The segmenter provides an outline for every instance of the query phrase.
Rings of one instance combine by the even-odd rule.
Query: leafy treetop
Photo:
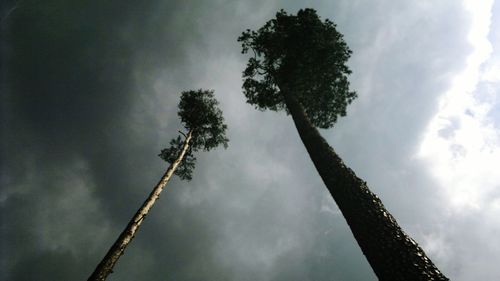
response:
[[[339,116],[345,116],[347,107],[356,97],[356,93],[349,90],[349,83],[347,77],[351,72],[346,63],[352,53],[345,42],[341,33],[337,32],[335,24],[329,20],[322,21],[313,9],[303,9],[298,11],[297,15],[290,15],[282,10],[276,14],[276,18],[269,21],[257,31],[247,30],[237,39],[242,45],[242,54],[252,50],[254,56],[249,59],[246,68],[243,73],[244,82],[243,87],[247,102],[262,110],[268,109],[276,111],[283,109],[287,110],[284,99],[284,94],[294,95],[303,106],[309,118],[314,125],[323,128],[331,128]]]
[[[193,153],[201,149],[208,151],[222,144],[225,149],[228,145],[228,139],[226,135],[227,126],[224,122],[222,112],[218,107],[218,102],[214,97],[213,91],[199,89],[195,91],[194,90],[182,92],[180,101],[178,114],[184,127],[187,131],[192,133],[192,137],[189,148],[184,158],[174,173],[182,179],[191,180],[196,159]],[[169,163],[173,163],[177,158],[184,144],[184,139],[179,136],[170,141],[170,147],[162,150],[159,156]]]

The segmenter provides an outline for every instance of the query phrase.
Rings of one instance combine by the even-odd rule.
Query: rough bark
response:
[[[184,142],[184,145],[177,158],[168,168],[158,183],[122,232],[118,238],[108,251],[105,256],[88,279],[88,281],[103,281],[107,279],[108,275],[112,273],[112,269],[120,257],[124,252],[125,249],[134,237],[137,231],[162,191],[165,186],[184,157],[189,147],[192,136],[192,131],[189,131]]]
[[[285,102],[301,138],[315,166],[327,188],[337,204],[348,224],[355,238],[379,280],[448,280],[426,255],[421,247],[403,231],[394,218],[386,209],[379,198],[368,188],[366,182],[357,177],[353,171],[347,167],[314,126],[310,122],[302,106],[294,97],[285,94]]]

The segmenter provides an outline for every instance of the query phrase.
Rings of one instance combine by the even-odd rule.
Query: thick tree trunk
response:
[[[165,186],[184,157],[189,147],[192,136],[192,131],[189,131],[184,142],[184,145],[177,158],[168,168],[163,176],[140,208],[135,214],[113,245],[88,279],[88,281],[104,281],[112,271],[114,266],[124,251],[127,246],[131,241],[148,213],[159,196]]]
[[[366,257],[379,280],[450,280],[443,275],[426,255],[421,247],[402,230],[392,215],[387,211],[379,198],[368,189],[366,182],[357,177],[353,171],[345,165],[341,159],[328,144],[309,120],[302,106],[294,97],[285,94],[285,102],[291,114],[299,134],[316,168],[330,193],[339,207],[362,251]]]

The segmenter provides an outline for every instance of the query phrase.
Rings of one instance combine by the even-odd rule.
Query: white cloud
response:
[[[446,194],[443,204],[444,213],[441,215],[440,230],[423,240],[424,248],[434,252],[445,262],[444,268],[453,280],[494,279],[500,272],[494,262],[500,258],[497,251],[491,250],[499,247],[497,243],[490,242],[498,235],[498,226],[497,219],[500,215],[499,200],[500,202],[500,174],[497,167],[500,162],[500,134],[494,120],[490,116],[491,112],[499,102],[496,96],[499,78],[498,46],[489,41],[489,36],[495,27],[491,25],[493,17],[493,1],[475,1],[465,0],[464,6],[471,16],[471,26],[468,37],[473,50],[468,57],[466,67],[455,77],[451,86],[441,98],[438,111],[429,123],[416,157],[427,163],[429,171],[434,177],[442,191]]]
[[[418,156],[427,161],[432,172],[447,192],[454,209],[459,210],[464,207],[475,208],[481,208],[487,199],[487,194],[495,188],[495,184],[500,182],[500,175],[495,170],[495,163],[500,162],[500,137],[493,124],[488,121],[487,115],[493,104],[484,101],[492,99],[477,98],[481,95],[491,95],[483,91],[479,93],[478,85],[486,79],[490,80],[493,75],[490,68],[485,71],[481,70],[482,65],[489,62],[493,49],[487,38],[490,28],[493,1],[465,1],[464,6],[471,14],[472,23],[468,38],[473,48],[473,52],[468,56],[466,68],[456,76],[450,88],[442,97],[438,111],[429,125],[419,151]]]

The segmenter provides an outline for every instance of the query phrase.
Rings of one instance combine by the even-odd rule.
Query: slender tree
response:
[[[348,168],[320,134],[316,128],[332,128],[338,117],[346,115],[346,108],[356,97],[356,93],[349,90],[348,76],[351,72],[346,64],[351,52],[340,33],[336,29],[336,25],[327,19],[323,22],[312,8],[298,11],[297,15],[290,15],[282,10],[277,13],[275,18],[256,31],[246,30],[237,40],[242,43],[242,53],[252,52],[243,75],[244,80],[243,89],[248,102],[261,110],[284,110],[292,116],[294,123],[311,159],[330,193],[339,207],[362,251],[380,280],[448,280],[436,267],[412,238],[404,232],[376,195],[368,189],[366,182],[357,177],[352,170]]]
[[[213,91],[201,90],[195,91],[187,91],[182,93],[178,113],[186,132],[179,132],[183,137],[179,136],[171,140],[170,147],[162,150],[159,156],[170,164],[166,171],[158,183],[111,247],[105,256],[88,279],[94,281],[100,281],[105,280],[112,271],[114,266],[132,239],[165,186],[174,173],[184,180],[191,180],[196,159],[193,153],[199,150],[203,150],[208,151],[222,144],[226,149],[228,141],[226,137],[226,132],[227,126],[225,125],[221,110],[217,107],[218,103],[213,94]]]

